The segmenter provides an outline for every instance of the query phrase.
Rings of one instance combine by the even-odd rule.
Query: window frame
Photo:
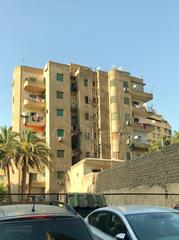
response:
[[[56,153],[56,157],[59,158],[64,158],[65,157],[65,153],[64,149],[57,149]],[[62,155],[59,153],[64,153]]]
[[[61,117],[65,116],[64,115],[64,110],[65,109],[60,108],[56,109],[56,116]],[[60,112],[63,113],[63,114],[60,114]]]
[[[57,72],[56,75],[56,80],[59,81],[63,82],[64,76],[64,74],[62,73]]]
[[[56,99],[64,99],[64,92],[60,91],[56,91]],[[63,97],[58,97],[61,96]]]

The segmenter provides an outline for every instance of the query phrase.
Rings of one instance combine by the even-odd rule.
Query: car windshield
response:
[[[138,240],[178,240],[179,238],[179,214],[171,212],[167,213],[161,213],[157,212],[159,213],[151,213],[127,215],[126,217]]]
[[[81,219],[72,219],[68,218],[66,219],[62,218],[64,219],[48,220],[39,220],[31,221],[5,222],[0,223],[0,240],[15,240],[13,239],[20,240],[83,240],[81,239],[88,240],[92,240],[92,238],[85,225],[82,221]]]

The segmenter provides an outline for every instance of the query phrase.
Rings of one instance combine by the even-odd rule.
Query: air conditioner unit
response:
[[[60,142],[62,142],[64,139],[64,137],[59,137],[58,140]]]
[[[134,136],[134,139],[139,139],[139,136],[135,135],[137,136]]]
[[[131,121],[129,120],[127,120],[126,123],[127,126],[130,126],[131,125]]]
[[[129,88],[128,87],[124,87],[124,92],[128,92],[129,90]]]

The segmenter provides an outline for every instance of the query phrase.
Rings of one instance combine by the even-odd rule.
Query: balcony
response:
[[[26,115],[24,119],[23,120],[23,124],[28,127],[45,127],[45,121],[44,117],[39,114],[35,112],[30,112],[32,113],[26,113]]]
[[[78,128],[79,127],[73,127],[73,129],[71,130],[71,134],[72,138],[73,136],[77,136],[81,133]]]
[[[31,77],[27,78],[26,77],[24,84],[24,89],[28,91],[35,92],[44,92],[45,90],[45,84],[43,80],[41,80],[34,78],[29,78]]]
[[[148,144],[134,139],[134,140],[131,141],[129,145],[129,147],[132,151],[139,150],[143,151],[147,151],[150,145]]]
[[[153,94],[144,92],[142,91],[140,91],[136,89],[130,89],[132,90],[131,93],[132,98],[137,99],[142,101],[147,102],[153,99]]]
[[[23,106],[26,108],[44,109],[45,107],[45,100],[41,97],[37,96],[36,98],[29,98],[31,97],[24,99]]]
[[[142,106],[137,105],[133,105],[135,106],[132,106],[132,113],[138,116],[145,117],[145,118],[150,117],[153,113],[146,110],[146,108]]]
[[[72,92],[76,93],[77,91],[77,83],[75,82],[73,83],[71,83],[71,89],[70,87],[71,92]]]
[[[151,132],[155,130],[155,127],[145,123],[133,122],[132,126],[135,131],[143,132],[147,133]]]

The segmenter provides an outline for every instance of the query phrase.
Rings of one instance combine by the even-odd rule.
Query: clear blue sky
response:
[[[39,67],[43,67],[49,60],[65,63],[73,62],[93,67],[100,67],[105,70],[111,68],[112,65],[119,66],[137,76],[143,76],[146,83],[146,91],[153,91],[154,97],[153,103],[157,111],[165,117],[175,130],[179,130],[179,0],[28,0],[7,0],[1,1],[0,10],[0,125],[11,125],[11,85],[13,69],[17,65],[27,65]]]

